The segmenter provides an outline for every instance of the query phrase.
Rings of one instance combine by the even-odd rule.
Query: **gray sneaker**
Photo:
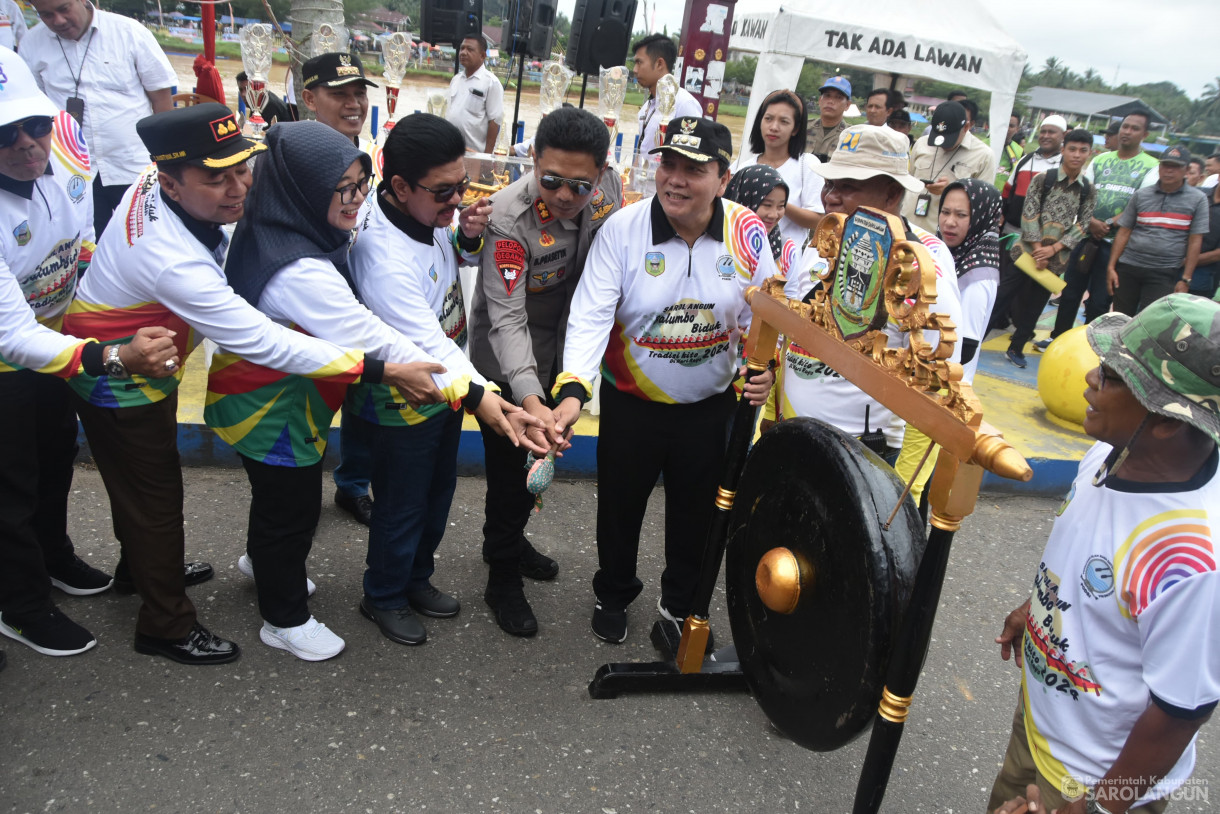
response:
[[[409,605],[394,609],[380,609],[373,607],[369,598],[365,595],[359,605],[359,610],[365,617],[375,622],[385,637],[400,644],[415,645],[423,644],[427,637],[426,629]]]

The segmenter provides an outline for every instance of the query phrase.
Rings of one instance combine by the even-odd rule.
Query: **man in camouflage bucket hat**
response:
[[[1156,301],[1134,318],[1116,312],[1098,318],[1088,327],[1088,339],[1101,361],[1087,376],[1085,431],[1099,441],[1084,457],[1036,571],[1031,599],[1008,616],[998,642],[1003,660],[1013,655],[1022,672],[1021,693],[1005,758],[987,809],[1008,814],[1037,799],[1038,809],[1076,814],[1159,813],[1165,810],[1170,793],[1188,781],[1195,761],[1195,735],[1220,700],[1220,573],[1215,565],[1220,505],[1220,303],[1178,292]]]

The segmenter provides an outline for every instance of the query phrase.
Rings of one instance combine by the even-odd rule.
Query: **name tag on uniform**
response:
[[[471,89],[471,94],[479,97],[483,98],[485,94],[481,91],[476,89]]]

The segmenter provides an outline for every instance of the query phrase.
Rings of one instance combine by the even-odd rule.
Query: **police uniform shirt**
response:
[[[78,41],[61,39],[44,24],[33,28],[22,41],[20,53],[30,67],[38,85],[57,107],[65,110],[68,97],[76,96],[85,99],[84,133],[93,161],[93,169],[107,185],[132,184],[149,163],[149,154],[136,132],[136,121],[153,113],[147,92],[171,88],[178,84],[177,76],[157,41],[144,26],[132,19],[94,8],[92,26]],[[80,77],[79,89],[73,76]]]
[[[603,173],[598,187],[576,221],[557,220],[542,200],[532,172],[492,196],[493,214],[486,233],[478,284],[473,297],[471,355],[476,367],[489,379],[508,383],[514,399],[520,404],[527,395],[535,395],[545,402],[549,380],[562,361],[569,305],[595,234],[621,204],[621,178],[611,165]]]
[[[87,262],[94,246],[92,200],[89,188],[89,155],[77,124],[64,112],[56,115],[46,173],[32,182],[18,182],[7,176],[0,176],[0,341],[0,372],[21,367],[65,377],[80,373],[85,342],[58,333],[64,315],[72,301],[77,286],[78,262]]]
[[[447,119],[462,132],[467,148],[480,153],[487,152],[487,135],[490,122],[503,122],[503,89],[498,79],[483,65],[469,77],[463,68],[452,79],[449,86]]]
[[[725,391],[735,379],[741,361],[740,344],[750,324],[751,311],[744,292],[778,273],[762,221],[750,209],[723,199],[715,200],[712,220],[691,246],[675,233],[656,197],[637,202],[611,217],[595,239],[571,305],[563,370],[553,390],[557,394],[566,384],[580,384],[590,397],[593,380],[600,370],[605,385],[644,400],[665,403],[694,403]]]
[[[636,151],[644,155],[661,144],[660,126],[677,117],[699,118],[704,116],[700,103],[690,92],[683,88],[679,88],[670,120],[662,121],[657,109],[658,101],[654,92],[640,109],[637,118],[639,124]],[[659,154],[650,157],[659,163]]]

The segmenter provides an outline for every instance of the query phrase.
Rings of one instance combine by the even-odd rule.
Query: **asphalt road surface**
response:
[[[0,675],[0,812],[520,812],[524,814],[664,812],[849,812],[867,738],[832,753],[810,753],[778,734],[747,693],[652,694],[593,701],[586,688],[598,665],[608,661],[654,660],[647,632],[656,615],[663,520],[658,492],[645,522],[640,571],[646,589],[631,609],[629,639],[618,647],[599,642],[589,631],[596,552],[593,532],[597,490],[593,482],[556,482],[530,526],[533,542],[562,563],[558,580],[526,586],[542,630],[534,639],[518,640],[501,633],[481,599],[486,573],[480,552],[483,481],[461,479],[433,583],[464,601],[458,618],[428,621],[429,641],[419,648],[393,644],[357,612],[367,531],[330,503],[330,486],[309,566],[318,587],[311,612],[347,640],[347,651],[331,662],[305,663],[259,642],[254,587],[235,567],[243,548],[249,492],[241,469],[187,470],[187,556],[213,562],[217,578],[190,590],[205,625],[243,645],[243,657],[232,665],[194,669],[132,651],[136,597],[55,598],[100,639],[96,649],[74,658],[51,659],[4,639],[9,665]],[[984,496],[956,539],[932,644],[883,810],[890,812],[982,812],[1008,736],[1019,678],[992,642],[1006,613],[1026,598],[1057,500]],[[79,551],[96,566],[112,568],[118,554],[97,472],[83,466],[77,472],[71,530]],[[1219,795],[1215,723],[1203,728],[1196,779]],[[720,589],[711,621],[721,641],[730,636]],[[1170,812],[1213,810],[1203,801],[1174,803]]]

